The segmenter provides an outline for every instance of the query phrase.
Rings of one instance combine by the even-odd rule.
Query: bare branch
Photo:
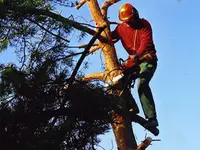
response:
[[[37,22],[29,18],[27,18],[28,20],[32,22],[38,26],[43,30],[44,30],[50,34],[65,41],[66,42],[71,42],[69,40],[65,39],[62,37],[56,34],[55,34],[44,27]]]
[[[84,26],[77,22],[64,17],[64,16],[61,15],[51,11],[45,9],[41,9],[33,8],[29,9],[22,7],[8,7],[7,9],[13,10],[8,13],[12,13],[15,12],[15,15],[17,13],[25,15],[25,14],[34,15],[41,15],[39,16],[43,15],[54,19],[63,23],[64,24],[68,24],[75,28],[76,29],[87,33],[93,36],[94,35],[96,34],[96,31],[85,26]],[[100,40],[106,41],[106,38],[100,35],[98,38]]]
[[[94,47],[90,49],[87,55],[88,55],[92,53],[101,48],[98,43],[96,43],[91,46],[95,46]],[[67,46],[67,48],[77,48],[82,49],[80,48],[85,48],[89,45],[87,44],[81,44],[83,45],[75,46]]]
[[[107,26],[105,25],[101,28],[99,28],[99,30],[97,32],[90,41],[85,49],[78,62],[77,63],[77,64],[70,78],[69,83],[69,87],[70,87],[78,71],[78,70],[82,63],[84,59],[87,55],[91,47],[99,36],[100,36],[102,32]]]
[[[77,18],[81,18],[82,19],[86,22],[88,22],[84,17],[80,16],[75,17],[72,15],[71,15],[67,18],[70,19],[72,18],[74,20]],[[97,26],[86,23],[80,22],[79,23],[84,26],[88,26],[94,28],[100,28]],[[91,22],[90,20],[89,22]]]
[[[45,15],[49,17],[51,17],[57,20],[58,21],[60,21],[64,23],[67,23],[77,29],[81,31],[87,32],[88,33],[93,36],[94,35],[99,33],[97,32],[96,31],[89,28],[85,26],[83,26],[79,23],[75,21],[73,21],[62,16],[53,12],[44,10],[42,9],[33,9],[33,14],[41,15]],[[104,36],[103,38],[100,34],[97,38],[100,40],[106,41],[104,40],[106,40]]]
[[[55,59],[57,61],[64,60],[70,57],[76,56],[84,53],[82,52],[78,52],[80,53],[74,53],[70,55],[68,55],[64,57]]]
[[[104,17],[104,18],[108,16],[107,15],[108,7],[109,7],[114,4],[120,1],[121,0],[107,0],[107,2],[106,0],[102,6],[101,10],[102,14]]]
[[[136,150],[144,150],[151,144],[152,140],[152,138],[151,137],[147,137],[137,148]]]
[[[101,48],[99,45],[97,46],[96,46],[92,48],[89,50],[89,54],[90,54]]]
[[[82,31],[86,32],[92,35],[93,35],[97,32],[87,27],[83,26],[77,22],[75,21],[73,21],[60,15],[61,14],[57,14],[53,12],[41,9],[36,9],[31,11],[33,14],[40,15],[44,15],[55,19],[64,23],[68,23],[69,24],[75,28]]]
[[[87,81],[88,81],[96,79],[104,81],[105,80],[108,73],[106,72],[98,72],[100,73],[96,73],[90,74],[81,79]]]
[[[76,5],[76,9],[80,9],[78,8],[83,7],[81,6],[85,4],[87,0],[82,0]]]

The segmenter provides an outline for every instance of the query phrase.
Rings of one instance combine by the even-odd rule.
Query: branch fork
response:
[[[120,1],[121,0],[107,0],[107,2],[106,0],[102,6],[101,11],[101,12],[105,19],[106,16],[107,18],[107,12],[109,7],[114,4]]]

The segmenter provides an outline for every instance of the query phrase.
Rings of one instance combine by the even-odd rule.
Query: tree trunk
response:
[[[115,70],[120,67],[118,66],[116,53],[114,45],[111,37],[109,24],[103,16],[97,0],[88,0],[87,3],[89,7],[91,15],[92,15],[94,21],[96,22],[97,26],[102,26],[107,23],[107,27],[101,35],[108,39],[107,40],[106,42],[100,42],[100,46],[103,48],[102,51],[103,53],[106,70],[107,71],[109,72],[109,78],[111,78],[115,76],[115,75],[119,73],[119,70]],[[125,103],[125,100],[122,99],[120,102],[116,101],[117,104],[120,108],[120,113],[116,112],[113,111],[112,116],[112,126],[113,130],[116,140],[117,145],[119,150],[136,150],[137,146],[133,132],[130,118],[128,114],[128,110]],[[110,91],[112,92],[116,92],[120,93],[120,91]]]

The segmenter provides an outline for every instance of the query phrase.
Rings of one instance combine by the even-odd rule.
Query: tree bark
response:
[[[91,15],[92,15],[94,21],[96,22],[97,26],[102,26],[106,23],[107,27],[101,35],[107,39],[107,41],[103,43],[100,40],[99,45],[101,46],[104,58],[106,72],[108,72],[109,79],[114,77],[114,76],[120,72],[117,68],[119,68],[117,61],[117,57],[114,45],[112,41],[110,29],[109,24],[105,17],[102,13],[98,3],[97,0],[88,0],[87,3],[89,7]],[[119,150],[136,150],[137,146],[137,145],[133,132],[130,118],[128,114],[128,110],[126,106],[125,101],[122,96],[122,98],[120,101],[116,101],[116,102],[120,109],[120,112],[112,112],[112,126],[116,141]],[[111,93],[118,93],[122,92],[120,90],[114,91],[112,89]]]

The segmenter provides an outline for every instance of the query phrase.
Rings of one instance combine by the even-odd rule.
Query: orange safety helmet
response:
[[[129,21],[132,17],[136,19],[140,18],[139,17],[139,15],[137,9],[130,4],[128,3],[124,3],[126,4],[123,4],[119,10],[119,19],[124,22]]]

